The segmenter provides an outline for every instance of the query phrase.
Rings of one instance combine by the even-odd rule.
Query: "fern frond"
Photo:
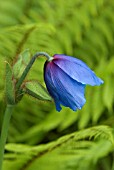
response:
[[[34,146],[35,147],[17,144],[7,144],[6,147],[7,150],[15,153],[13,158],[18,165],[20,164],[20,166],[16,166],[16,170],[25,170],[37,168],[40,166],[42,170],[43,168],[44,170],[47,165],[47,163],[46,158],[51,164],[51,169],[54,170],[57,168],[57,165],[61,165],[62,161],[66,166],[66,163],[68,167],[68,164],[72,162],[74,165],[70,166],[72,167],[75,166],[81,168],[83,165],[80,166],[76,163],[80,160],[84,161],[88,161],[89,165],[93,159],[96,163],[98,159],[111,151],[112,145],[105,139],[111,140],[113,143],[113,138],[111,129],[107,126],[96,126],[98,127],[94,127],[77,132],[64,136],[55,141],[44,145]],[[10,169],[15,167],[15,163],[12,164],[12,161],[7,161],[9,160],[11,155],[10,154],[6,154],[6,160],[4,166],[5,168],[7,163],[9,163],[9,167],[7,166],[7,170],[11,170]],[[95,139],[99,137],[103,140],[97,141],[95,142],[90,140],[90,139],[94,138]],[[103,144],[104,142],[105,146],[104,148]],[[99,151],[98,147],[99,149],[100,147],[100,153]],[[88,142],[87,138],[89,138]],[[24,154],[24,158],[22,155]],[[54,166],[53,168],[53,164],[54,162]],[[59,159],[56,158],[58,157]]]

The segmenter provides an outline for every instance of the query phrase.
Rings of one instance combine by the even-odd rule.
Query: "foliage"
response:
[[[37,101],[27,96],[23,97],[23,100],[16,106],[12,118],[8,138],[8,144],[6,148],[9,153],[5,155],[7,166],[4,166],[4,170],[8,170],[12,169],[16,170],[20,168],[26,161],[31,160],[34,156],[39,154],[41,148],[41,158],[35,160],[28,170],[31,169],[38,169],[39,165],[41,170],[47,169],[47,168],[56,170],[59,165],[61,169],[80,169],[78,170],[85,169],[100,169],[107,170],[111,169],[113,147],[108,140],[110,139],[110,133],[112,133],[107,127],[101,126],[101,134],[105,134],[105,138],[101,135],[101,138],[96,140],[87,140],[90,135],[94,136],[99,135],[99,132],[94,133],[94,129],[92,126],[89,132],[85,129],[91,126],[95,125],[97,130],[99,129],[101,124],[108,125],[113,128],[114,120],[113,112],[114,114],[114,64],[114,18],[113,14],[114,8],[114,4],[113,0],[71,0],[67,0],[67,4],[65,0],[44,0],[40,1],[36,0],[14,0],[5,0],[0,2],[0,61],[1,69],[0,74],[1,78],[0,83],[0,100],[1,117],[0,121],[2,121],[2,113],[5,107],[4,90],[5,80],[4,82],[5,72],[5,60],[11,63],[16,63],[20,53],[26,49],[30,49],[31,55],[38,51],[45,51],[52,55],[58,53],[63,53],[71,56],[75,56],[86,62],[105,82],[103,86],[99,87],[87,87],[85,96],[87,100],[86,104],[82,110],[74,112],[64,107],[61,113],[56,113],[54,103]],[[43,74],[43,66],[45,59],[40,57],[36,62],[26,80],[37,79],[44,87]],[[62,145],[57,144],[60,139],[69,137],[72,136],[72,132],[80,130],[80,129],[84,129],[85,136],[81,135],[83,131],[76,132],[82,137],[74,139],[74,138]],[[50,150],[51,145],[58,145],[58,147],[45,154],[45,150]],[[18,147],[26,153],[24,155],[23,152],[19,153]],[[49,143],[54,140],[57,140],[55,142]],[[17,142],[24,145],[16,144]],[[10,143],[14,143],[13,147]],[[49,167],[46,166],[48,163]]]
[[[105,126],[97,126],[99,127],[94,127],[76,132],[69,135],[64,136],[60,138],[56,141],[43,145],[36,146],[34,147],[25,145],[15,144],[7,144],[6,146],[6,150],[10,152],[7,154],[6,155],[4,163],[4,169],[10,170],[15,168],[15,170],[24,170],[22,169],[30,170],[37,168],[36,169],[40,168],[41,170],[44,169],[50,169],[54,170],[58,169],[58,166],[60,170],[67,169],[84,169],[91,169],[95,166],[96,166],[97,161],[111,151],[112,147],[111,140],[113,143],[113,137],[111,133],[111,129],[109,127]],[[97,138],[100,137],[104,138],[105,140],[98,141]],[[93,136],[96,140],[97,141],[92,141]],[[93,153],[97,151],[97,155]],[[80,160],[81,164],[77,164]],[[14,152],[13,155],[11,152]],[[86,139],[89,138],[89,140]],[[108,140],[106,140],[107,137]]]

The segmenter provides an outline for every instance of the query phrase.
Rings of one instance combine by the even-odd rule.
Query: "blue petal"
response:
[[[85,85],[82,84],[76,81],[71,78],[65,73],[56,65],[54,63],[52,64],[51,65],[51,78],[54,85],[55,88],[56,86],[56,93],[58,94],[60,101],[61,104],[67,107],[69,107],[73,110],[76,111],[77,109],[81,109],[83,105],[84,105],[86,100],[85,101],[84,95]]]
[[[51,78],[51,72],[49,71],[51,71],[49,63],[47,63],[49,64],[45,63],[44,74],[44,80],[46,84],[47,89],[49,93],[53,98],[55,102],[56,106],[56,110],[59,111],[62,109],[60,105],[60,102],[58,94],[56,93],[56,89]]]
[[[102,84],[104,82],[99,78],[95,75],[95,74],[85,63],[78,59],[73,57],[62,55],[57,54],[53,56],[55,57],[54,58],[53,62],[58,66],[67,74],[72,78],[77,81],[83,84],[88,84],[93,86]]]

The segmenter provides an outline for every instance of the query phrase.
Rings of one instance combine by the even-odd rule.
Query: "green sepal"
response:
[[[48,101],[52,101],[52,99],[48,92],[47,91],[39,82],[34,80],[35,81],[29,81],[24,84],[24,88],[25,92],[26,93],[35,98],[39,100]]]
[[[17,60],[13,67],[13,74],[14,78],[18,79],[22,74],[25,68],[30,60],[30,54],[29,49],[27,49],[19,55]]]
[[[19,103],[20,101],[24,95],[25,93],[21,87],[19,90],[18,88],[18,91],[15,92],[17,92],[16,95],[15,101],[17,105],[18,101]]]
[[[6,62],[6,77],[5,88],[5,92],[7,104],[12,105],[16,104],[15,103],[15,90],[14,86],[13,77],[12,70],[10,64]]]

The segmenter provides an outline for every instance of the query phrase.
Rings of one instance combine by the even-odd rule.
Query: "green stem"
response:
[[[45,56],[49,62],[50,61],[54,58],[50,56],[46,53],[44,52],[37,52],[32,58],[26,67],[24,71],[21,76],[16,85],[17,91],[19,89],[22,83],[26,77],[30,69],[38,56]]]
[[[0,170],[2,170],[2,166],[4,153],[5,146],[6,142],[7,136],[9,125],[10,120],[12,113],[13,107],[15,106],[11,105],[7,105],[5,112],[4,118],[3,121],[1,133],[0,144]]]
[[[112,154],[113,155],[113,159],[112,166],[111,170],[114,170],[114,150]]]

